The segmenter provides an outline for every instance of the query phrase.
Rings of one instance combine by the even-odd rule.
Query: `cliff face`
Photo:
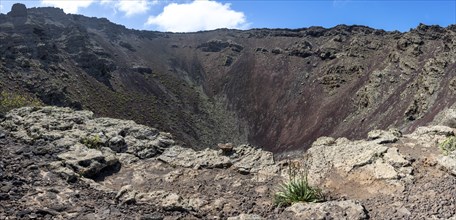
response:
[[[98,115],[129,119],[173,133],[176,138],[195,148],[211,147],[220,142],[247,142],[277,152],[307,148],[317,137],[326,136],[357,138],[364,137],[369,130],[396,127],[405,132],[432,121],[435,115],[455,103],[456,81],[456,26],[442,27],[421,25],[407,33],[381,31],[361,26],[339,26],[329,29],[315,27],[293,30],[284,29],[220,30],[185,34],[130,30],[107,20],[67,14],[56,8],[36,8],[28,9],[18,6],[6,15],[0,15],[0,85],[2,89],[31,94],[38,97],[46,104],[92,110]]]

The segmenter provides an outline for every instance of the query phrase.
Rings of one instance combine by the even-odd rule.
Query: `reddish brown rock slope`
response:
[[[180,140],[195,148],[211,147],[224,142],[248,142],[276,152],[306,148],[319,136],[346,136],[350,138],[364,137],[369,130],[397,127],[407,132],[432,120],[437,113],[454,103],[456,46],[456,26],[442,27],[421,25],[405,33],[377,30],[362,26],[339,26],[329,29],[315,27],[292,30],[285,29],[221,30],[185,34],[130,30],[103,19],[64,14],[62,10],[51,8],[33,8],[0,16],[0,89],[31,94],[48,104],[89,109],[100,115],[130,119],[171,132]]]

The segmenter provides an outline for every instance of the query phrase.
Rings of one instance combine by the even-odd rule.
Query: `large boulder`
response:
[[[449,136],[453,136],[454,134],[454,129],[451,128],[446,126],[436,125],[435,126],[423,127],[419,127],[411,134],[416,136],[425,135],[432,135]]]
[[[271,169],[275,164],[272,153],[249,145],[239,145],[241,146],[234,147],[231,152],[227,153],[223,150],[205,149],[206,150],[196,151],[192,149],[175,146],[168,149],[159,156],[157,158],[162,161],[171,165],[176,166],[190,168],[227,168],[232,166],[239,172],[244,174],[253,173],[258,173],[262,171],[273,172],[277,172],[277,169]]]
[[[103,148],[99,150],[87,148],[87,147],[81,144],[76,144],[78,145],[73,146],[70,151],[63,153],[58,155],[58,158],[62,160],[65,165],[73,169],[77,173],[85,177],[92,178],[99,176],[100,172],[104,170],[113,169],[119,165],[119,160],[115,156],[114,152],[108,148],[103,147]]]
[[[455,176],[456,176],[456,151],[454,151],[447,156],[441,155],[437,158],[437,162],[441,167],[442,168],[447,171],[451,174]]]
[[[221,155],[218,151],[207,149],[200,151],[196,151],[192,149],[180,147],[181,146],[174,146],[166,151],[158,157],[158,159],[173,166],[176,166],[190,168],[225,168],[229,167],[233,164],[228,157]]]
[[[274,165],[274,159],[272,153],[252,146],[246,145],[241,145],[234,148],[234,153],[230,157],[234,167],[241,173],[256,173],[270,166]]]
[[[380,144],[394,143],[395,142],[399,140],[399,139],[402,135],[400,131],[393,129],[388,130],[390,131],[380,130],[374,130],[369,132],[368,135],[368,140],[372,140],[377,143]]]
[[[454,129],[446,126],[436,125],[434,126],[425,126],[416,128],[415,131],[410,134],[406,135],[403,135],[407,138],[416,140],[416,145],[423,147],[432,148],[437,147],[438,143],[440,143],[446,139],[447,137],[455,135],[454,134]]]
[[[387,146],[379,143],[384,143],[384,141],[393,141],[382,134],[374,136],[380,138],[373,138],[369,141],[360,140],[356,141],[351,141],[345,138],[340,138],[336,140],[327,137],[323,137],[316,140],[306,155],[305,166],[308,170],[308,174],[309,182],[314,185],[320,185],[327,181],[327,177],[334,172],[341,176],[346,178],[356,174],[363,176],[368,179],[382,179],[394,181],[405,178],[410,179],[412,170],[410,163],[404,156],[399,153],[397,148]]]

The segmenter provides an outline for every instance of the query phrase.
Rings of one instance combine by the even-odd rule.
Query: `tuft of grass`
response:
[[[442,151],[442,153],[446,156],[450,154],[451,152],[456,151],[456,136],[451,136],[449,137],[439,145],[439,147]]]
[[[307,179],[303,178],[295,178],[281,185],[281,190],[275,193],[274,199],[274,203],[278,206],[287,206],[299,202],[317,202],[322,201],[323,196],[320,189],[312,187],[308,184]]]
[[[104,145],[99,135],[97,134],[93,136],[88,136],[82,139],[80,142],[89,148],[94,149],[99,149]]]
[[[288,206],[295,203],[300,202],[319,202],[324,200],[324,197],[322,193],[321,189],[314,187],[310,186],[308,182],[307,176],[307,172],[303,172],[300,165],[296,163],[291,163],[288,172],[289,176],[289,180],[285,183],[281,184],[278,190],[274,196],[274,204],[278,206]]]
[[[33,107],[42,106],[42,102],[38,99],[30,96],[30,95],[16,93],[4,91],[3,91],[1,92],[0,93],[0,114],[4,114],[13,109],[22,107],[29,106]]]

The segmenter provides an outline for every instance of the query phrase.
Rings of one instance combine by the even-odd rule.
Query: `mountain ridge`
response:
[[[1,60],[2,90],[22,92],[39,98],[46,104],[93,110],[97,115],[129,119],[173,133],[177,139],[194,148],[215,147],[217,143],[233,142],[238,144],[247,142],[275,152],[306,150],[317,137],[326,136],[357,138],[364,137],[369,130],[396,127],[406,133],[413,131],[415,127],[431,122],[436,114],[454,104],[454,79],[456,42],[455,38],[456,24],[445,27],[420,25],[409,32],[390,32],[362,26],[341,25],[328,29],[317,27],[291,30],[287,29],[218,30],[192,33],[165,33],[150,31],[129,30],[106,19],[65,14],[60,8],[33,8],[15,11],[0,16]]]

